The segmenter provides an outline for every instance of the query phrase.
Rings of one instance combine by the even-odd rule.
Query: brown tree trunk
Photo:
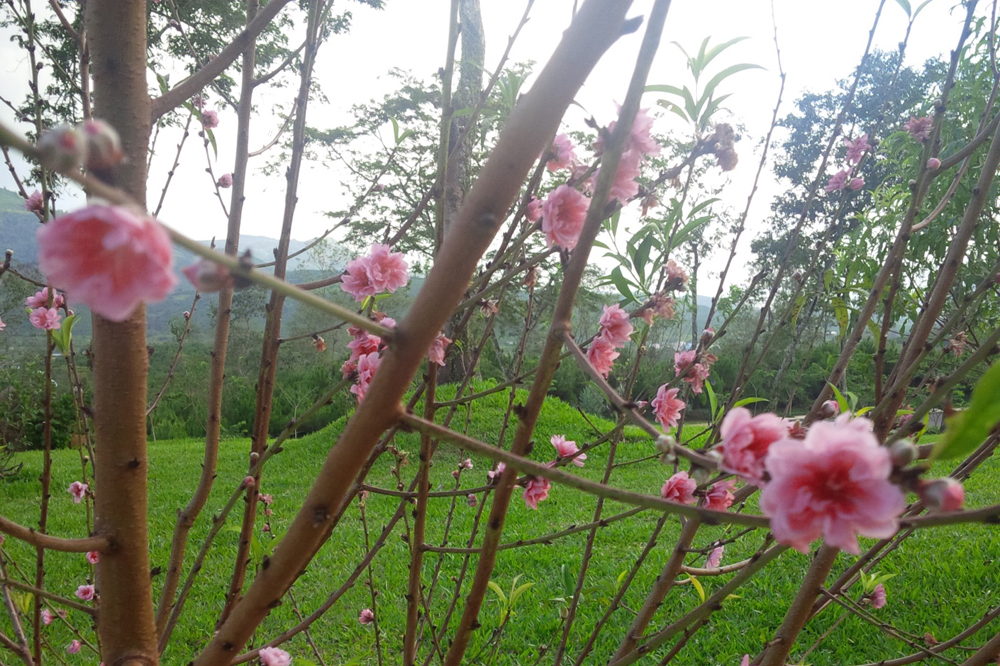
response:
[[[149,569],[147,523],[146,393],[148,362],[145,308],[140,306],[129,319],[118,324],[93,315],[94,424],[97,446],[95,465],[95,531],[112,542],[113,549],[102,556],[96,569],[100,606],[97,625],[104,663],[119,666],[130,664],[157,665],[158,657]],[[151,125],[151,108],[146,76],[146,3],[91,0],[86,5],[85,25],[89,38],[94,99],[94,115],[107,121],[119,131],[126,160],[114,173],[115,184],[144,206],[146,197],[146,161]]]

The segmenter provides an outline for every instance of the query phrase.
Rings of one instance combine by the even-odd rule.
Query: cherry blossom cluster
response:
[[[866,133],[853,140],[844,137],[844,142],[847,147],[846,159],[848,164],[847,168],[840,170],[831,177],[824,189],[828,193],[848,188],[855,191],[861,189],[864,185],[864,177],[852,176],[854,170],[861,161],[865,153],[871,149]]]
[[[718,360],[716,356],[707,352],[696,350],[688,350],[683,352],[675,352],[674,358],[676,376],[690,385],[693,393],[698,394],[702,393],[705,381],[710,375],[710,366]],[[710,333],[711,329],[706,329],[706,333]]]
[[[600,320],[600,330],[598,335],[591,343],[587,352],[588,361],[601,376],[607,378],[613,366],[614,360],[620,355],[616,350],[628,342],[633,329],[629,315],[617,304],[605,305]]]

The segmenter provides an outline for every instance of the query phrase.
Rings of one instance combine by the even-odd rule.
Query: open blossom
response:
[[[488,471],[487,474],[488,479],[492,481],[497,478],[502,474],[506,467],[505,463],[501,462],[497,464],[496,469]]]
[[[538,510],[538,503],[547,499],[551,486],[551,482],[547,479],[543,477],[530,477],[524,490],[523,497],[527,507],[534,510]]]
[[[0,321],[0,331],[2,331],[6,328],[6,324],[1,320]]]
[[[546,236],[547,247],[555,245],[567,250],[572,250],[576,245],[583,226],[590,200],[584,195],[569,185],[563,184],[558,187],[549,194],[542,205],[542,230]]]
[[[718,482],[709,487],[705,494],[705,508],[718,511],[725,511],[731,506],[734,500],[733,490],[735,486],[735,480],[730,479]]]
[[[292,657],[287,651],[274,647],[264,647],[259,652],[259,657],[263,666],[288,666],[292,661]]]
[[[886,590],[883,584],[879,583],[874,589],[870,597],[872,609],[882,609],[886,604]]]
[[[721,562],[722,557],[724,553],[724,546],[718,546],[711,551],[706,561],[706,568],[717,568]]]
[[[100,557],[100,553],[97,551],[88,551],[85,556],[89,564],[96,565],[99,561]]]
[[[273,503],[273,496],[270,494],[260,494],[259,492],[257,497],[258,501],[264,503],[267,507]]]
[[[357,361],[357,366],[358,378],[357,383],[351,387],[350,391],[356,395],[360,403],[362,401],[372,379],[381,361],[378,352],[373,352],[359,357]]]
[[[704,382],[710,375],[710,364],[717,360],[713,354],[704,354],[699,362],[697,350],[688,350],[684,352],[675,352],[675,374],[690,385],[694,394],[702,394]]]
[[[54,219],[38,228],[39,268],[49,281],[65,290],[72,300],[82,302],[99,315],[113,321],[124,321],[140,303],[163,300],[177,283],[172,268],[172,247],[166,231],[154,220],[125,207],[94,204]]]
[[[75,480],[74,482],[70,484],[67,490],[73,497],[74,503],[79,504],[83,499],[89,487],[88,485]]]
[[[566,440],[564,435],[553,435],[550,440],[560,458],[572,458],[572,463],[576,466],[583,467],[587,458],[586,454],[575,455],[580,449],[574,441]]]
[[[447,347],[453,341],[442,334],[436,337],[432,343],[428,352],[428,360],[441,366],[445,366],[445,355]]]
[[[317,352],[323,352],[328,348],[323,337],[315,333],[312,338],[312,343]]]
[[[868,143],[868,135],[864,134],[858,138],[853,140],[844,138],[844,142],[847,146],[847,161],[853,164],[858,164],[861,160],[864,154],[870,147]]]
[[[659,155],[661,148],[651,136],[653,120],[648,114],[649,109],[640,109],[635,117],[623,152],[635,152],[641,155]],[[599,137],[595,145],[595,149],[598,154],[604,153],[604,140]],[[607,128],[609,136],[614,130],[618,121],[612,121]],[[620,114],[621,105],[616,105]]]
[[[668,260],[664,268],[665,274],[667,279],[666,288],[672,290],[678,290],[682,289],[687,285],[689,277],[685,270],[681,267],[673,260]]]
[[[543,202],[536,197],[532,197],[527,206],[526,215],[527,220],[533,223],[537,222],[541,218]]]
[[[82,647],[82,643],[78,639],[74,639],[65,648],[67,653],[71,654],[75,654],[79,653]]]
[[[53,621],[54,617],[50,610],[46,608],[41,611],[41,619],[44,625],[50,625]]]
[[[611,186],[609,197],[610,201],[616,199],[624,205],[630,200],[637,196],[639,189],[638,177],[641,171],[640,167],[643,154],[635,150],[622,153],[619,163],[618,168]]]
[[[610,341],[603,337],[597,337],[591,343],[587,351],[587,358],[590,363],[601,376],[607,378],[613,366],[614,361],[620,354],[614,350],[614,346]]]
[[[615,346],[623,345],[629,341],[633,328],[629,321],[629,315],[617,304],[603,306],[603,313],[600,319],[601,337],[604,337]]]
[[[572,166],[576,161],[573,144],[570,138],[565,134],[560,134],[555,137],[552,144],[551,150],[553,157],[545,164],[550,171],[555,171]]]
[[[370,624],[374,621],[375,617],[373,612],[370,608],[366,608],[361,611],[359,617],[359,621],[362,625],[366,625]]]
[[[49,289],[46,287],[38,291],[33,295],[25,299],[25,306],[32,309],[42,307],[49,308]],[[65,302],[64,296],[56,291],[52,297],[52,303],[51,307],[56,308],[62,307]]]
[[[859,555],[858,535],[876,538],[888,538],[898,531],[898,518],[907,506],[902,491],[889,481],[892,465],[888,449],[881,446],[871,431],[871,422],[863,418],[850,419],[851,414],[843,414],[833,422],[821,421],[811,425],[804,441],[783,439],[771,444],[764,465],[771,478],[762,491],[759,503],[762,512],[771,519],[771,529],[777,541],[807,553],[810,543],[822,536],[827,545]]]
[[[219,119],[217,111],[213,110],[206,110],[201,112],[201,119],[204,129],[213,129],[219,126]]]
[[[361,330],[347,346],[351,351],[351,359],[355,360],[363,355],[378,351],[381,341],[380,337],[369,334],[367,331]]]
[[[909,133],[911,137],[921,142],[927,141],[930,137],[933,120],[932,116],[929,115],[919,118],[912,116],[904,125],[904,129]]]
[[[694,496],[694,492],[697,487],[697,482],[689,477],[688,472],[680,471],[668,478],[661,489],[661,496],[666,500],[682,504],[694,504],[696,500]]]
[[[844,189],[847,185],[848,179],[850,175],[850,171],[845,169],[838,172],[831,177],[824,189],[827,193]]]
[[[30,212],[42,212],[44,209],[43,195],[40,191],[36,190],[25,200],[25,209]]]
[[[84,601],[89,601],[94,599],[95,595],[95,590],[94,585],[79,585],[75,593],[76,597]]]
[[[651,405],[655,412],[656,418],[661,427],[666,430],[672,427],[676,427],[682,410],[686,409],[686,402],[677,398],[679,392],[679,388],[672,388],[668,389],[666,384],[659,386],[656,397],[652,400]]]
[[[409,281],[408,265],[402,253],[391,252],[390,246],[373,243],[369,256],[356,259],[348,264],[341,283],[342,290],[352,295],[358,302],[362,301],[368,296],[373,296],[387,291],[392,293]]]
[[[60,328],[61,315],[56,308],[39,307],[32,311],[29,318],[32,325],[38,329],[47,330],[55,330]]]
[[[721,445],[723,458],[721,468],[759,486],[763,486],[764,461],[770,446],[775,442],[788,436],[788,425],[783,419],[772,413],[767,413],[753,416],[749,410],[743,407],[731,409],[722,422],[720,430],[722,440]]]

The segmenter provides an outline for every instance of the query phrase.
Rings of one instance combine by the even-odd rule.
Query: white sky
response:
[[[736,93],[726,102],[733,121],[745,124],[747,133],[737,147],[741,160],[724,192],[724,201],[736,211],[743,210],[757,166],[760,141],[768,129],[778,88],[770,2],[760,0],[674,0],[668,17],[663,42],[648,82],[682,84],[687,81],[682,55],[670,42],[676,40],[690,52],[708,35],[714,44],[738,36],[751,37],[720,56],[716,63],[752,62],[766,67],[737,74],[719,91]],[[383,12],[351,4],[354,20],[351,32],[322,45],[315,73],[330,101],[327,105],[311,104],[308,113],[310,124],[323,128],[344,124],[349,106],[390,93],[394,80],[382,75],[395,66],[410,70],[419,78],[430,78],[444,62],[449,0],[386,0]],[[878,4],[877,0],[775,0],[774,5],[787,83],[782,116],[803,90],[825,90],[849,75],[860,60]],[[206,173],[203,151],[196,141],[189,141],[160,219],[197,239],[224,235],[226,223]],[[642,32],[621,38],[596,69],[577,98],[601,123],[613,119],[613,101],[623,99]],[[342,168],[308,163],[302,177],[293,237],[306,240],[327,228],[322,212],[343,207]],[[952,9],[958,0],[935,0],[918,16],[907,53],[907,63],[917,65],[954,47],[965,11]],[[574,0],[536,0],[531,18],[514,47],[510,60],[545,63],[570,18]],[[252,164],[242,232],[277,237],[280,226],[285,184],[283,174],[263,175],[259,157]],[[524,9],[524,0],[482,0],[487,49],[486,70],[492,71]],[[0,95],[19,101],[27,90],[28,60],[0,30]],[[893,0],[886,1],[875,37],[876,47],[894,50],[906,31],[906,14]],[[162,132],[149,181],[149,205],[154,206],[173,158],[178,135]],[[749,235],[743,236],[744,257],[751,238],[759,232],[778,184],[766,175],[750,212]],[[215,174],[230,172],[235,137],[236,115],[223,109],[217,135],[220,159]],[[276,127],[264,119],[252,127],[251,150],[269,141]],[[655,129],[661,131],[681,123],[672,114],[664,114]],[[636,0],[631,15],[647,14],[652,0]],[[728,247],[708,262],[709,271],[721,269]],[[14,188],[6,168],[0,170],[0,187]],[[715,281],[706,279],[701,284],[703,294],[714,293]],[[9,109],[0,106],[0,119],[9,124],[13,120]],[[258,105],[262,109],[279,98],[266,97]],[[579,129],[579,113],[566,119]],[[294,87],[280,94],[294,96]],[[743,279],[739,267],[733,278]]]

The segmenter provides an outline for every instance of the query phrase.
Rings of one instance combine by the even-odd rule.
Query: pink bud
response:
[[[474,494],[471,493],[467,495],[467,505],[473,508],[478,505],[478,497]]]
[[[201,113],[201,119],[204,129],[213,129],[219,126],[219,119],[217,111],[213,110],[206,110]]]
[[[203,258],[181,270],[191,283],[201,292],[216,292],[225,287],[232,285],[233,279],[229,269],[213,261]]]
[[[936,158],[930,158],[927,162],[927,168],[930,170],[937,170],[941,165],[940,159]]]
[[[856,191],[860,189],[864,186],[865,180],[861,177],[855,177],[850,181],[849,186],[850,189]]]
[[[225,189],[231,187],[233,182],[231,174],[227,173],[222,175],[218,178],[217,183],[218,187]]]
[[[255,488],[255,480],[253,476],[248,475],[244,478],[243,483],[244,488]]]
[[[86,558],[89,563],[96,565],[99,561],[100,557],[100,553],[97,551],[90,551],[86,553]]]
[[[111,125],[101,119],[89,119],[77,126],[86,143],[86,150],[87,154],[86,165],[88,169],[108,169],[120,163],[123,158],[121,143],[118,133]]]
[[[964,502],[964,488],[960,482],[950,477],[945,477],[928,481],[923,481],[918,488],[918,493],[929,511],[951,512],[961,509]]]
[[[68,171],[79,167],[86,161],[87,153],[86,142],[77,130],[67,125],[60,125],[42,134],[38,142],[37,146],[43,166],[58,171]]]

